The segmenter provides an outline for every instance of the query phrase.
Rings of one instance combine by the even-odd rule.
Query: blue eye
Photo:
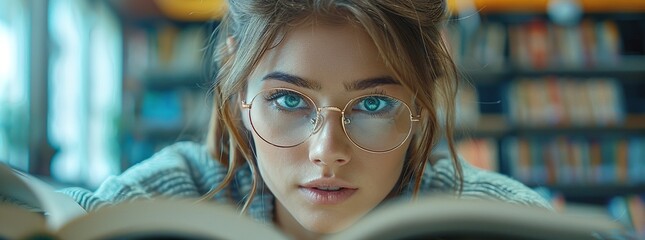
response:
[[[269,102],[272,102],[274,106],[280,109],[285,110],[292,110],[305,109],[309,107],[307,100],[298,93],[286,90],[280,90],[273,93],[264,99]]]
[[[357,102],[352,109],[356,111],[371,113],[376,113],[386,111],[396,106],[393,106],[397,101],[394,99],[382,96],[367,96],[357,101]]]
[[[375,111],[377,110],[383,105],[379,99],[375,97],[367,97],[369,98],[365,98],[362,102],[362,106],[363,106],[365,110],[371,111]]]
[[[276,101],[280,106],[288,108],[293,108],[304,107],[301,105],[304,105],[304,101],[301,97],[294,94],[288,94],[283,96],[276,99]]]

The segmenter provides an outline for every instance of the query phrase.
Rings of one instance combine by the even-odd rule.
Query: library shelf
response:
[[[567,184],[545,185],[536,185],[528,184],[532,187],[544,187],[552,191],[562,194],[568,198],[583,199],[607,199],[616,196],[623,196],[638,193],[645,193],[645,183],[631,184],[626,184],[614,183],[612,184]]]
[[[645,114],[635,114],[626,116],[624,122],[620,124],[604,125],[606,126],[596,125],[579,126],[567,125],[560,125],[552,126],[548,125],[538,126],[518,126],[509,123],[504,114],[482,114],[475,126],[465,126],[457,127],[457,131],[458,135],[501,137],[510,134],[546,134],[550,135],[559,134],[591,134],[614,133],[645,133]]]
[[[472,64],[461,67],[462,78],[467,81],[476,83],[491,84],[510,81],[517,76],[530,77],[559,76],[576,78],[601,77],[613,78],[623,82],[645,82],[645,56],[624,56],[618,62],[611,64],[599,64],[595,66],[551,66],[543,68],[531,68],[519,66],[514,66],[510,64],[504,67],[498,67],[494,68]]]

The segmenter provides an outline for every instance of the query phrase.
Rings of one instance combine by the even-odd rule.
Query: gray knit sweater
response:
[[[81,206],[88,210],[93,210],[107,204],[114,204],[122,201],[140,198],[165,197],[198,197],[222,181],[228,169],[211,158],[205,146],[197,143],[189,142],[180,142],[167,147],[150,158],[132,167],[119,176],[113,176],[104,181],[96,191],[90,191],[80,188],[68,188],[60,190],[75,199]],[[477,169],[464,162],[464,181],[462,198],[474,198],[497,199],[508,202],[551,208],[546,200],[538,194],[517,181],[496,173]],[[421,194],[449,193],[454,191],[457,183],[449,156],[444,154],[434,154],[432,158],[434,163],[426,167],[421,187]],[[238,170],[235,174],[235,178],[225,191],[221,191],[215,196],[214,200],[236,205],[242,204],[251,187],[251,173],[249,168],[245,167]],[[250,216],[262,222],[268,222],[273,219],[274,197],[268,190],[262,189],[256,194],[248,210]],[[403,197],[409,196],[411,191],[404,191]]]

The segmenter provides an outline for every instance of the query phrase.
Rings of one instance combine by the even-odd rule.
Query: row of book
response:
[[[495,138],[464,138],[456,142],[456,148],[459,156],[473,166],[488,171],[499,172],[499,155],[497,146],[498,142]]]
[[[572,68],[593,67],[603,65],[617,65],[620,61],[622,42],[621,35],[617,22],[610,20],[600,20],[584,19],[577,25],[565,26],[552,23],[544,19],[537,19],[526,22],[505,24],[497,21],[487,21],[474,28],[456,21],[447,28],[446,35],[454,57],[459,62],[466,66],[478,66],[492,69],[504,67],[507,63],[511,63],[516,67],[532,69],[540,69],[552,67],[568,67]]]
[[[199,71],[203,65],[204,48],[207,38],[205,27],[198,25],[186,27],[180,27],[170,24],[163,24],[158,26],[146,28],[131,28],[126,30],[126,49],[125,64],[129,75],[134,76],[142,76],[151,71],[176,72],[182,72]]]
[[[550,24],[545,21],[533,21],[528,23],[509,26],[509,46],[510,56],[519,66],[539,69],[556,66],[561,67],[593,67],[601,65],[615,65],[619,63],[621,52],[620,34],[616,22],[609,20],[596,21],[589,19],[585,19],[577,26],[563,26],[555,24]]]
[[[446,39],[454,60],[458,63],[466,67],[470,67],[485,66],[490,69],[498,69],[506,66],[506,58],[505,49],[507,41],[507,33],[504,25],[500,23],[485,23],[474,29],[471,27],[463,27],[458,24],[449,25],[445,30]]]
[[[611,217],[634,232],[634,239],[645,239],[645,192],[644,195],[639,195],[619,196],[612,198],[608,204],[608,211]]]
[[[521,126],[611,126],[623,123],[626,113],[623,101],[623,90],[621,85],[616,79],[600,78],[579,79],[565,78],[557,78],[551,77],[531,79],[524,78],[509,82],[505,90],[504,105],[508,117],[511,123]]]
[[[481,117],[481,113],[479,107],[480,102],[479,99],[478,91],[475,86],[470,85],[466,84],[461,84],[457,92],[455,104],[455,117],[454,121],[457,128],[462,128],[477,125]],[[437,115],[438,114],[437,118],[442,126],[445,126],[445,111],[442,106],[439,106]]]
[[[503,162],[508,163],[509,175],[527,184],[544,185],[578,185],[619,184],[624,185],[645,183],[645,137],[605,137],[601,138],[583,137],[565,137],[532,137],[528,138],[520,137],[509,137],[501,140],[501,157]]]

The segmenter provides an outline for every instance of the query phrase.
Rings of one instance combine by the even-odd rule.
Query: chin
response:
[[[332,234],[336,233],[341,232],[351,226],[351,224],[339,224],[337,221],[332,224],[328,223],[322,224],[317,224],[310,226],[306,227],[308,230],[314,233],[321,234]]]
[[[358,216],[347,216],[343,217],[314,217],[314,219],[308,219],[299,223],[306,229],[311,232],[319,234],[332,234],[340,232],[348,228],[358,221]],[[312,217],[311,215],[308,217]]]

